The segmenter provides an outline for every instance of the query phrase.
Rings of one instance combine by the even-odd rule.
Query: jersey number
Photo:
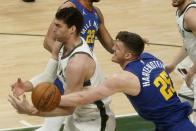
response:
[[[173,95],[173,94],[175,91],[173,87],[173,85],[170,78],[169,77],[165,71],[162,71],[158,77],[157,76],[154,82],[154,84],[158,89],[160,86],[160,91],[162,95],[166,101],[170,99]]]
[[[94,43],[95,31],[96,30],[89,30],[88,29],[87,34],[86,40],[87,44],[92,43]]]

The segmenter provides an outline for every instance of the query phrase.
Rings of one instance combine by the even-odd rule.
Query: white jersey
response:
[[[66,88],[66,77],[67,77],[65,73],[66,67],[68,63],[70,58],[75,54],[80,53],[84,53],[90,56],[94,60],[96,64],[96,68],[94,73],[90,80],[84,82],[84,89],[91,88],[93,88],[99,85],[105,78],[98,65],[97,62],[96,58],[93,53],[88,46],[83,38],[81,38],[81,43],[72,50],[68,55],[64,56],[63,55],[63,46],[60,51],[59,58],[57,74],[58,78],[62,81],[65,88]],[[100,113],[96,105],[94,104],[90,104],[86,105],[77,107],[73,115],[75,115],[75,117],[80,117],[80,119],[84,119],[82,120],[88,119],[92,119],[98,116],[100,116]],[[102,101],[107,108],[108,105],[111,101],[111,99],[109,97],[103,100]],[[85,116],[87,117],[84,117]]]
[[[177,9],[176,16],[177,22],[179,29],[180,32],[183,38],[183,42],[184,46],[185,47],[188,54],[188,55],[193,62],[196,62],[196,36],[194,36],[194,35],[190,30],[186,30],[184,27],[184,16],[188,10],[188,9],[192,8],[196,8],[196,3],[194,2],[190,4],[184,9],[184,10],[180,15],[178,10]]]

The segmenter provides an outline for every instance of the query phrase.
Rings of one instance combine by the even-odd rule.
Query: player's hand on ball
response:
[[[13,94],[13,95],[17,97],[21,95],[25,92],[25,88],[24,84],[21,79],[22,78],[18,78],[16,82],[13,84],[11,86]]]
[[[27,100],[25,95],[22,96],[22,99],[18,97],[12,96],[14,95],[9,95],[8,100],[11,104],[17,111],[18,113],[23,114],[33,115],[38,113],[38,110],[36,108],[29,104],[29,102]]]

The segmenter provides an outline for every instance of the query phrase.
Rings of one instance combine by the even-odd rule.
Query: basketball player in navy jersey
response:
[[[183,61],[182,65],[188,66],[187,72],[185,72],[184,77],[186,83],[187,84],[181,87],[187,87],[191,89],[184,88],[189,91],[193,93],[194,99],[193,107],[194,111],[193,116],[193,121],[196,126],[196,80],[195,76],[196,72],[196,16],[196,2],[195,2],[192,0],[172,0],[172,5],[173,7],[177,7],[176,16],[177,23],[179,30],[180,33],[183,39],[183,45],[179,52],[170,64],[166,67],[168,71],[168,72],[172,72],[179,63]],[[186,57],[189,57],[190,59],[191,60],[187,61]],[[182,60],[186,59],[185,60],[185,61]]]
[[[96,88],[75,93],[62,96],[60,106],[75,106],[82,105],[95,102],[97,100],[104,98],[113,94],[117,92],[122,92],[126,95],[130,102],[141,117],[151,121],[155,124],[156,131],[196,131],[196,127],[192,124],[188,117],[192,111],[191,107],[187,102],[182,103],[175,92],[173,84],[171,79],[168,73],[166,72],[164,64],[158,59],[154,56],[148,53],[143,52],[144,48],[144,43],[142,39],[139,35],[124,31],[117,34],[115,44],[113,48],[114,52],[112,59],[113,62],[117,63],[121,66],[124,71],[113,75],[106,80],[100,85]]]
[[[104,18],[99,8],[98,8],[94,6],[93,5],[94,2],[98,2],[101,0],[69,0],[65,2],[58,8],[61,9],[67,7],[74,7],[78,9],[80,11],[84,18],[84,24],[81,32],[81,36],[85,39],[90,48],[93,50],[95,37],[97,37],[100,42],[107,51],[111,53],[113,52],[112,48],[113,44],[113,40],[105,26],[104,22]],[[44,47],[50,52],[53,47],[53,43],[56,42],[56,39],[52,30],[53,26],[54,26],[54,22],[52,22],[48,30],[48,32],[46,35],[44,43]]]

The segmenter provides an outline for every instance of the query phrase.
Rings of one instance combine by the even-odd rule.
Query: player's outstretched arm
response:
[[[170,73],[174,70],[179,63],[187,57],[187,53],[184,46],[182,46],[180,50],[174,58],[172,62],[166,66],[166,71]]]
[[[73,113],[73,108],[75,107],[66,107],[66,109],[60,108],[57,107],[57,108],[49,112],[44,112],[37,110],[34,106],[29,103],[25,95],[24,95],[21,97],[16,97],[12,95],[9,95],[8,98],[8,100],[13,107],[13,109],[14,107],[19,114],[24,114],[36,116],[50,117],[51,116],[64,116],[69,115]]]
[[[123,71],[123,73],[117,73],[113,75],[106,80],[99,86],[91,89],[78,92],[65,95],[64,94],[61,98],[60,106],[75,106],[89,104],[101,99],[112,95],[117,92],[123,92],[128,94],[134,96],[138,95],[140,91],[140,86],[138,78],[136,76],[129,72]]]
[[[57,74],[57,70],[58,64],[57,60],[56,60],[52,58],[50,58],[46,67],[44,71],[41,73],[33,77],[29,82],[32,83],[33,87],[42,82],[54,82],[55,78],[56,80],[57,75],[56,72]]]

